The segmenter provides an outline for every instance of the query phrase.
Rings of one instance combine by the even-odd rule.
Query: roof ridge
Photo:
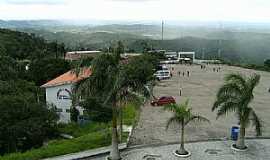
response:
[[[56,86],[62,85],[65,84],[75,83],[80,81],[91,76],[92,72],[91,67],[82,67],[77,77],[77,74],[71,70],[70,70],[59,76],[49,81],[41,86],[43,88],[51,87]]]

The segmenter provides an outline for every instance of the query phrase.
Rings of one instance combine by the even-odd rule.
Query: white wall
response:
[[[47,104],[52,104],[56,106],[57,108],[62,110],[62,112],[58,112],[58,113],[60,117],[59,121],[65,123],[69,123],[70,121],[70,112],[69,112],[72,105],[72,101],[70,96],[68,92],[72,93],[72,84],[67,84],[63,85],[46,88],[46,98]],[[58,93],[60,93],[58,97],[57,98]],[[65,99],[69,97],[71,99]]]

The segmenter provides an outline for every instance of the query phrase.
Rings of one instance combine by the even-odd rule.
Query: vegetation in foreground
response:
[[[95,58],[91,66],[92,71],[92,75],[78,84],[75,90],[78,102],[81,96],[84,99],[89,99],[89,97],[95,97],[97,101],[103,108],[107,108],[111,109],[112,115],[111,120],[112,124],[112,128],[111,135],[112,136],[110,158],[113,160],[117,160],[121,159],[120,154],[118,147],[119,139],[117,126],[119,122],[118,121],[119,118],[120,122],[120,134],[122,134],[122,114],[123,106],[129,102],[137,101],[142,97],[146,97],[150,94],[147,94],[146,87],[147,83],[153,79],[153,74],[155,66],[151,60],[158,61],[153,57],[146,55],[140,56],[130,60],[127,63],[121,60],[121,54],[124,53],[124,47],[122,43],[118,42],[112,54],[103,54]],[[120,136],[120,140],[122,136]]]
[[[86,150],[91,149],[102,147],[110,145],[111,141],[111,126],[110,122],[106,123],[94,122],[81,126],[76,123],[64,124],[60,125],[58,129],[60,133],[64,133],[70,135],[74,137],[74,139],[64,139],[54,140],[50,141],[47,145],[37,149],[33,149],[22,153],[14,153],[10,154],[0,157],[0,160],[38,160],[44,158],[52,157],[66,154],[78,152]],[[133,104],[128,104],[123,111],[123,120],[125,125],[129,125],[133,124],[138,113],[137,107]],[[126,142],[128,136],[128,132],[124,132],[123,137],[124,142]]]
[[[55,42],[48,42],[43,39],[32,34],[28,34],[19,32],[2,29],[0,29],[0,67],[1,71],[0,78],[0,109],[6,111],[1,113],[0,122],[0,155],[6,155],[12,153],[20,155],[31,152],[29,149],[37,150],[47,142],[49,141],[49,146],[53,148],[57,143],[58,147],[62,145],[55,142],[51,142],[52,140],[57,138],[61,132],[59,132],[57,123],[57,115],[45,105],[44,90],[40,89],[40,85],[71,69],[74,66],[90,66],[92,59],[77,64],[68,62],[63,59],[64,55],[66,49],[63,44],[58,44]],[[140,61],[148,56],[132,60],[133,67],[129,67],[125,72],[133,73],[135,70],[137,75],[128,75],[137,80],[147,77],[146,75],[152,75],[152,65],[146,65],[151,61]],[[60,141],[66,143],[77,142],[76,139],[86,135],[82,133],[74,133],[75,140]],[[123,114],[123,124],[131,124],[132,118],[126,119],[125,114]],[[86,105],[87,113],[95,112],[94,107],[90,107]],[[127,101],[122,99],[122,106],[126,105]],[[105,122],[112,120],[109,115]],[[121,89],[121,97],[125,93],[123,89]],[[143,66],[151,66],[145,70]],[[100,121],[97,119],[90,119],[93,121]],[[104,102],[104,99],[97,101],[100,102]],[[119,50],[118,53],[123,52],[123,50]],[[146,74],[137,74],[142,72]],[[109,105],[105,106],[110,109]],[[127,114],[133,115],[131,112]],[[18,152],[25,152],[21,154]],[[58,152],[54,154],[61,154]],[[107,77],[109,80],[111,77]],[[96,132],[90,132],[94,134]],[[140,63],[141,65],[136,66]],[[51,155],[47,153],[46,155]]]
[[[181,126],[181,136],[180,147],[175,153],[179,155],[187,155],[190,153],[184,149],[184,132],[185,126],[189,124],[190,122],[195,121],[199,122],[201,121],[208,122],[210,121],[206,118],[199,115],[196,115],[192,113],[192,109],[190,108],[188,108],[188,99],[185,103],[181,104],[173,104],[167,105],[163,108],[166,110],[173,112],[175,114],[168,120],[167,124],[166,129],[172,124],[176,124]]]
[[[219,90],[217,94],[217,98],[212,108],[212,112],[218,109],[217,114],[217,118],[224,115],[228,114],[230,112],[235,112],[237,116],[240,126],[240,130],[237,142],[236,143],[235,148],[242,149],[246,149],[245,140],[246,128],[252,123],[258,136],[262,135],[262,129],[261,131],[262,126],[260,118],[256,114],[254,110],[250,105],[254,97],[253,93],[254,89],[258,84],[260,80],[260,75],[255,74],[249,77],[248,78],[242,75],[238,74],[230,74],[225,77],[225,83]]]

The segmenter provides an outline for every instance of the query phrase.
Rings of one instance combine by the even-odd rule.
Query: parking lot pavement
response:
[[[185,145],[186,150],[191,151],[191,156],[187,158],[181,158],[177,157],[172,153],[179,148],[179,144],[171,145],[155,146],[139,148],[129,149],[122,152],[121,155],[123,160],[177,160],[181,159],[190,160],[268,160],[270,156],[270,139],[255,139],[253,140],[247,140],[246,142],[249,147],[247,151],[243,152],[238,152],[231,149],[230,147],[233,142],[231,141],[217,141],[189,143]],[[105,160],[105,155],[100,157],[90,158],[87,160]]]
[[[169,95],[175,97],[177,103],[181,103],[188,99],[189,99],[190,105],[195,113],[199,113],[203,116],[207,117],[211,122],[210,124],[189,124],[186,128],[186,141],[206,140],[208,139],[230,137],[230,130],[233,125],[237,124],[237,120],[233,113],[225,117],[222,117],[216,121],[216,113],[212,112],[211,108],[214,101],[217,90],[223,83],[224,75],[234,72],[238,72],[247,75],[253,73],[257,73],[261,75],[261,79],[260,83],[255,90],[254,93],[255,98],[251,105],[264,122],[263,136],[270,136],[270,94],[268,90],[270,86],[270,73],[268,72],[256,71],[237,67],[218,65],[207,65],[205,70],[203,70],[197,65],[169,65],[170,68],[174,68],[173,78],[159,82],[154,89],[154,95],[158,97],[159,96]],[[136,125],[130,140],[130,145],[154,144],[158,143],[179,142],[180,128],[177,126],[171,126],[166,132],[165,127],[167,121],[172,114],[166,111],[164,111],[162,107],[153,107],[148,104],[143,107],[142,108],[138,124]],[[247,130],[247,136],[254,136],[255,134],[252,127]],[[212,68],[220,68],[220,72],[214,72]],[[182,75],[178,76],[178,71],[185,72],[185,76]],[[182,96],[179,96],[179,89],[182,88]],[[187,77],[186,71],[190,71],[190,77]]]

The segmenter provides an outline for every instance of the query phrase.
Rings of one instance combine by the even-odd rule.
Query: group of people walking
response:
[[[214,66],[213,71],[214,72],[220,72],[221,71],[221,67],[220,67],[215,68]]]
[[[185,71],[187,72],[183,71],[184,72],[178,71],[178,76],[180,77],[182,73],[183,78],[186,74],[188,78],[190,75],[190,71]]]
[[[185,77],[190,77],[190,73],[192,73],[188,70],[186,71],[179,71],[177,72],[179,77],[181,76],[183,77],[187,76]],[[214,72],[220,72],[221,71],[221,67],[215,67],[211,70]],[[183,92],[182,90],[183,90],[181,86],[179,89],[179,96],[182,96]],[[206,65],[200,65],[200,67],[202,70],[206,69]],[[175,70],[173,66],[171,70],[174,71]]]

